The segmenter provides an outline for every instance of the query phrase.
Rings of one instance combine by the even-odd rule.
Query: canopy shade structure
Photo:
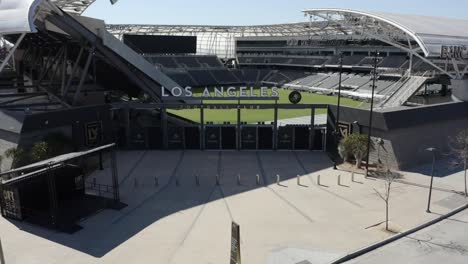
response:
[[[360,34],[381,40],[390,44],[400,45],[409,49],[416,49],[410,46],[405,46],[401,43],[406,39],[409,42],[414,41],[420,46],[416,48],[421,50],[426,57],[441,57],[443,46],[459,46],[464,47],[465,51],[468,46],[468,20],[454,19],[450,18],[413,15],[395,14],[375,12],[368,12],[345,9],[310,9],[303,11],[306,15],[311,16],[312,20],[321,20],[331,24],[339,25],[342,29],[342,34]]]
[[[49,1],[53,2],[59,7],[66,12],[80,15],[91,5],[97,0],[51,0]],[[117,3],[118,0],[110,0],[110,3],[113,4]]]
[[[82,14],[89,6],[95,2],[95,0],[50,0],[63,10],[69,13],[78,14]]]
[[[0,34],[11,34],[22,33],[37,32],[34,24],[34,18],[37,8],[42,1],[43,0],[2,0],[0,3]]]

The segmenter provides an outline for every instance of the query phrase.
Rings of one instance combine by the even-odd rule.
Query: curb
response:
[[[363,255],[393,242],[407,236],[426,228],[438,223],[463,211],[468,209],[468,203],[450,212],[445,215],[439,217],[426,223],[399,234],[393,236],[383,241],[379,242],[358,250],[336,260],[330,263],[333,264],[338,264],[343,263]]]

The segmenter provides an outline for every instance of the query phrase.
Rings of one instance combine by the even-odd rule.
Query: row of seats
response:
[[[221,69],[172,69],[170,70],[164,70],[165,74],[172,79],[178,84],[183,87],[190,86],[192,87],[207,86],[228,85],[233,84],[241,84],[245,82],[237,76],[238,75],[235,70]]]
[[[175,55],[171,56],[147,56],[146,59],[153,64],[161,68],[178,69],[186,68],[190,69],[205,68],[223,68],[224,66],[219,59],[215,56],[184,56]]]
[[[289,83],[284,86],[293,89],[297,89],[314,92],[318,92],[328,94],[332,94],[339,86],[339,73],[323,73],[313,74]],[[372,80],[370,75],[360,74],[342,74],[342,90],[368,94],[372,88]],[[389,78],[376,80],[376,88],[375,90],[377,94],[382,94],[390,87],[398,82],[398,77],[394,78]]]
[[[332,66],[336,66],[340,64],[340,56],[336,55],[334,56],[305,56],[301,57],[279,56],[239,56],[238,59],[239,64],[243,64],[280,65],[289,65],[310,67],[311,66],[315,67]],[[362,55],[343,56],[343,66],[355,66],[372,67],[374,63],[374,57]],[[378,67],[383,68],[401,68],[408,65],[408,60],[406,56],[391,56],[389,57],[379,58]]]

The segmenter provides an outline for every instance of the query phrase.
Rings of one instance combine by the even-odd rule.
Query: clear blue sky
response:
[[[124,24],[128,23],[141,24],[192,24],[215,25],[253,25],[298,22],[302,22],[306,19],[300,11],[307,8],[332,7],[350,8],[360,10],[440,16],[468,19],[468,0],[119,0],[116,5],[112,6],[109,0],[97,0],[84,14],[88,16],[103,19],[110,24]]]

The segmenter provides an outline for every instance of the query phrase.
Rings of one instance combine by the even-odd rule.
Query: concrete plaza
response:
[[[241,248],[243,263],[294,264],[306,261],[313,263],[327,263],[349,252],[386,238],[393,235],[382,230],[380,225],[385,219],[384,204],[377,196],[374,189],[383,189],[384,181],[367,179],[360,175],[356,175],[356,182],[352,182],[349,172],[334,171],[326,154],[310,152],[270,152],[130,151],[118,152],[118,162],[122,202],[130,205],[120,211],[106,210],[80,222],[84,229],[72,235],[64,234],[23,223],[0,219],[0,233],[6,257],[6,264],[105,263],[152,263],[183,264],[187,263],[216,264],[229,262],[231,222],[236,221],[241,227]],[[402,231],[437,217],[467,202],[465,198],[453,191],[463,191],[462,178],[459,174],[436,179],[436,189],[433,194],[432,214],[425,213],[428,191],[427,185],[429,178],[417,172],[406,173],[403,182],[394,183],[390,208],[391,226]],[[107,163],[104,171],[97,171],[94,176],[100,184],[100,174],[110,174],[110,169]],[[342,175],[342,186],[337,185],[338,175]],[[216,185],[216,174],[220,175],[220,186]],[[200,186],[196,185],[195,175],[199,175]],[[276,182],[278,174],[281,181],[280,186]],[[317,185],[319,174],[322,186]],[[261,178],[258,186],[256,174]],[[301,176],[299,185],[296,176]],[[159,186],[155,182],[156,177],[159,181]]]

